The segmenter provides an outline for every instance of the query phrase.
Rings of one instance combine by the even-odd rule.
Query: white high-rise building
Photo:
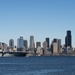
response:
[[[24,48],[24,41],[23,36],[20,36],[20,38],[18,38],[17,43],[17,48]]]
[[[36,52],[36,54],[39,56],[43,55],[43,50],[39,45]]]
[[[15,40],[11,39],[9,41],[9,48],[14,48],[14,41]]]
[[[44,41],[43,46],[44,51],[44,55],[49,56],[51,54],[49,50],[48,52],[48,46],[47,41]]]
[[[53,41],[53,53],[54,55],[58,55],[60,53],[61,45],[61,39],[56,39],[56,37]]]
[[[58,43],[53,43],[53,55],[57,55],[58,53]]]
[[[7,47],[8,47],[6,43],[2,43],[2,49],[3,51],[7,51]]]
[[[34,36],[30,36],[30,49],[34,50],[35,46],[34,41]]]

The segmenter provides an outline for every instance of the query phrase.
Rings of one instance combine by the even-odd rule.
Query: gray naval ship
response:
[[[25,55],[29,53],[25,52],[14,52],[14,56],[21,57],[27,56]]]
[[[22,48],[18,48],[16,53],[15,51],[14,54],[14,56],[22,57],[27,55],[25,54],[29,54],[25,51],[24,52]]]
[[[29,53],[25,51],[22,50],[24,49],[17,49],[16,53],[14,50],[13,52],[9,51],[0,51],[0,56],[4,57],[8,56],[7,57],[11,56],[24,57]]]

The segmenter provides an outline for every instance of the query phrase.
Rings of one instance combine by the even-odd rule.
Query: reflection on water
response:
[[[0,58],[0,75],[75,75],[75,57],[27,57],[29,58],[25,57],[7,57],[9,58],[5,57],[4,58]]]

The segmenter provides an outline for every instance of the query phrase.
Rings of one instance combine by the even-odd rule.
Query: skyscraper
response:
[[[53,55],[59,54],[58,53],[58,39],[55,38],[53,41]]]
[[[41,42],[36,42],[36,48],[41,47]]]
[[[72,40],[71,31],[69,29],[67,32],[67,36],[65,38],[65,47],[70,47],[71,49],[72,45]]]
[[[34,50],[35,46],[34,41],[34,36],[30,36],[30,49],[33,50]]]
[[[24,40],[24,46],[27,51],[28,48],[28,44],[27,40]]]
[[[17,48],[22,49],[24,48],[24,43],[23,36],[20,36],[20,38],[18,38],[17,43]]]
[[[47,46],[49,49],[49,38],[46,38]]]
[[[2,43],[0,41],[0,49],[2,49]]]
[[[61,45],[61,39],[58,39],[58,53],[60,53]]]
[[[59,54],[58,53],[58,43],[55,43],[54,41],[53,46],[53,55]]]
[[[9,48],[12,48],[13,50],[14,46],[14,41],[15,40],[11,39],[9,41]]]
[[[57,43],[59,41],[57,40],[59,39],[55,38],[54,37],[53,42]]]
[[[65,38],[65,47],[67,47],[67,35]]]
[[[47,48],[48,50],[47,46],[47,42],[45,41],[43,42],[44,54],[48,53],[47,52]]]

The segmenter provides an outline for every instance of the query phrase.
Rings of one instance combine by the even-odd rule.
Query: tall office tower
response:
[[[0,49],[2,49],[2,43],[0,41]]]
[[[9,41],[9,48],[12,48],[13,50],[14,46],[14,41],[15,40],[11,39]]]
[[[53,41],[53,55],[59,54],[58,53],[58,39],[55,38]]]
[[[49,38],[46,38],[47,46],[49,49]]]
[[[57,43],[58,41],[58,39],[56,38],[54,38],[53,42]]]
[[[58,39],[58,51],[60,54],[61,44],[61,39]]]
[[[2,46],[2,43],[0,41],[0,46]]]
[[[67,47],[67,35],[65,38],[65,47]]]
[[[48,48],[47,47],[47,42],[45,40],[43,44],[44,52],[46,54]]]
[[[54,42],[53,45],[53,55],[59,54],[58,53],[58,44]]]
[[[24,43],[23,36],[19,36],[21,37],[17,39],[17,48],[19,49],[23,49],[24,47]]]
[[[41,42],[36,42],[36,48],[41,47]]]
[[[34,41],[34,36],[30,36],[30,49],[33,50],[34,50],[35,46]]]
[[[27,51],[28,48],[28,44],[27,40],[24,40],[24,46]]]
[[[65,38],[65,47],[70,47],[71,49],[72,45],[72,40],[71,31],[69,29],[67,32],[67,36]]]

